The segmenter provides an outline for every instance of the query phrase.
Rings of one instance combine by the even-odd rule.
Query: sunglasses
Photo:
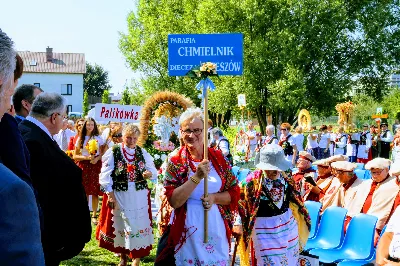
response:
[[[114,138],[121,138],[122,137],[122,133],[119,133],[112,136]]]
[[[286,128],[282,128],[279,130],[283,131],[287,131],[287,129]]]

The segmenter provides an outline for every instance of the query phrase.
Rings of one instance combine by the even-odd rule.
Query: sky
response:
[[[45,52],[47,46],[53,47],[53,52],[60,53],[84,53],[87,62],[100,65],[109,72],[110,83],[113,88],[111,92],[122,92],[125,82],[139,76],[127,67],[125,60],[118,47],[119,37],[119,32],[127,32],[127,25],[126,18],[129,12],[135,9],[135,0],[35,0],[9,0],[2,3],[0,19],[0,28],[14,41],[17,51],[24,51]]]

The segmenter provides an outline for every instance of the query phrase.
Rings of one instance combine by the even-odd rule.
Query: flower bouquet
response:
[[[96,155],[96,154],[98,150],[98,144],[97,140],[93,139],[89,140],[86,146],[86,148],[88,151],[90,155]]]
[[[68,150],[64,152],[72,159],[74,154],[74,151],[72,150]]]
[[[153,143],[155,149],[161,151],[173,151],[175,148],[175,146],[170,140],[169,143],[166,147],[166,145],[162,145],[161,141],[159,140],[155,141]]]
[[[207,78],[210,76],[218,76],[216,69],[217,68],[216,64],[209,62],[205,62],[207,63],[203,63],[201,66],[197,66],[191,69],[187,74],[187,76],[194,78],[206,79]]]

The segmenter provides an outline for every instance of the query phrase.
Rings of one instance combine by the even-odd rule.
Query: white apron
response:
[[[114,242],[114,247],[122,247],[129,250],[137,250],[148,247],[154,243],[154,236],[153,236],[151,220],[149,218],[149,209],[150,207],[148,202],[149,190],[145,189],[136,191],[135,182],[128,182],[128,191],[116,191],[114,192],[119,208],[112,210],[113,216],[113,225],[115,237]]]
[[[176,266],[189,265],[214,266],[215,265],[228,265],[229,261],[229,247],[224,222],[216,204],[215,203],[208,212],[208,243],[204,244],[203,242],[204,234],[204,208],[200,199],[204,193],[204,181],[202,180],[197,186],[190,196],[187,202],[187,211],[186,215],[185,228],[191,228],[189,234],[193,233],[178,251],[175,255]],[[210,162],[211,167],[208,179],[208,194],[216,193],[221,189],[222,182],[219,176]],[[193,176],[193,172],[189,170],[189,177]],[[198,163],[193,163],[197,167]],[[172,222],[173,217],[171,217]]]

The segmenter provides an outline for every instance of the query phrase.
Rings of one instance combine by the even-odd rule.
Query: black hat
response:
[[[388,126],[388,123],[387,122],[383,122],[380,124],[380,128],[381,127],[384,125]]]

